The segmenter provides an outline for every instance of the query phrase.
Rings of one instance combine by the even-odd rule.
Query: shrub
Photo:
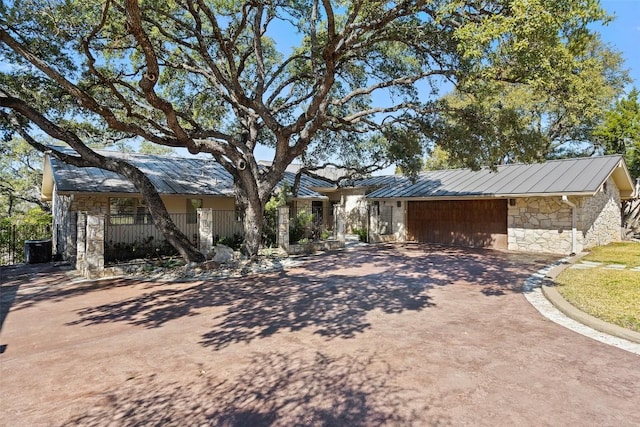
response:
[[[214,244],[218,244],[227,246],[231,248],[235,251],[240,249],[244,240],[243,236],[239,233],[235,233],[232,237],[225,236],[214,239]]]
[[[352,231],[354,234],[358,235],[359,239],[359,241],[363,242],[367,242],[368,238],[368,233],[366,228],[353,228]]]
[[[278,226],[277,222],[278,218],[278,207],[286,205],[287,196],[289,189],[287,185],[285,184],[276,195],[271,197],[269,201],[265,205],[263,231],[263,244],[268,247],[275,246],[277,242],[277,234]]]
[[[290,242],[298,242],[305,237],[307,232],[311,224],[313,224],[313,213],[302,210],[297,213],[295,217],[291,219],[290,224],[289,236]]]

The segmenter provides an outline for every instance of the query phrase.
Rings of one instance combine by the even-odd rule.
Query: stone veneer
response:
[[[508,207],[508,250],[568,254],[572,252],[572,208],[568,205],[559,197],[536,197],[515,199],[517,204]],[[593,196],[585,197],[569,197],[569,201],[576,205],[576,253],[593,246],[606,244],[620,239],[621,231],[620,196],[613,179],[609,179],[603,189]]]
[[[75,263],[77,254],[77,212],[85,212],[95,214],[107,214],[110,200],[106,196],[94,195],[60,195],[54,186],[52,213],[54,217],[54,223],[56,226],[53,231],[53,252],[64,259]]]
[[[69,260],[75,263],[76,245],[76,217],[75,213],[69,210],[71,203],[71,196],[59,196],[54,185],[52,201],[52,215],[54,219],[53,223],[54,225],[52,240],[53,253],[65,260]]]
[[[561,197],[532,197],[530,198],[517,198],[514,207],[509,204],[507,216],[508,236],[508,249],[518,251],[555,253],[564,254],[572,253],[572,212],[571,207],[562,202]],[[574,204],[576,200],[571,200]]]
[[[389,200],[381,201],[379,206],[380,212],[385,208],[391,210],[391,216],[392,220],[390,224],[382,224],[382,214],[378,212],[375,208],[371,208],[371,214],[369,234],[370,241],[374,242],[397,241],[406,241],[406,235],[405,218],[407,201],[391,199]],[[388,232],[385,235],[380,233],[384,230]]]
[[[584,198],[578,217],[578,228],[583,232],[578,234],[582,237],[584,248],[588,248],[607,244],[612,241],[619,241],[621,238],[622,220],[620,195],[617,187],[611,178],[606,183],[602,191],[589,198]]]
[[[70,208],[71,211],[86,212],[96,214],[107,214],[109,211],[109,198],[106,196],[92,195],[80,196],[76,195],[72,201]]]

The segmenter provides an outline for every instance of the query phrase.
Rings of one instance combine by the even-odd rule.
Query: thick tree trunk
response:
[[[146,198],[149,210],[156,226],[163,234],[167,240],[180,254],[183,259],[188,262],[203,262],[205,259],[204,255],[198,250],[178,228],[170,217],[161,200],[162,207],[157,206],[157,202],[151,200],[155,198]]]
[[[98,154],[84,144],[80,138],[74,133],[64,129],[51,122],[38,111],[32,108],[25,102],[19,99],[5,96],[0,98],[0,104],[13,109],[26,118],[30,120],[51,137],[67,142],[80,156],[69,155],[56,150],[52,147],[44,145],[32,137],[15,117],[3,116],[9,119],[15,130],[34,148],[44,153],[51,152],[55,157],[64,162],[79,167],[96,167],[117,173],[129,179],[143,196],[146,201],[155,224],[169,242],[187,262],[201,262],[205,260],[204,255],[195,248],[184,234],[177,227],[171,219],[159,194],[147,176],[139,169],[123,160]]]
[[[241,248],[241,252],[248,257],[253,257],[258,254],[262,241],[262,237],[264,221],[264,204],[257,191],[246,191],[245,187],[240,185],[236,182],[235,187],[236,197],[236,201],[243,215],[244,240]]]
[[[243,224],[245,233],[242,251],[247,256],[252,257],[257,255],[262,241],[262,237],[264,221],[262,204],[259,199],[256,201],[250,202],[246,205],[244,213]]]
[[[130,165],[120,163],[121,173],[128,177],[142,194],[146,202],[150,213],[156,226],[163,234],[167,240],[180,254],[183,259],[187,262],[203,262],[205,259],[204,255],[192,244],[184,233],[178,228],[170,217],[162,199],[153,185],[145,175],[138,169]]]

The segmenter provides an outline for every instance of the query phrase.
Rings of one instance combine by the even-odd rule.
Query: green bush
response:
[[[287,195],[290,191],[288,186],[285,184],[275,196],[272,196],[265,206],[264,214],[263,235],[263,245],[267,247],[274,247],[277,243],[277,238],[278,226],[277,222],[278,218],[278,207],[285,206],[287,201]]]
[[[353,228],[352,231],[354,234],[358,235],[359,239],[359,241],[363,242],[367,242],[368,238],[368,233],[366,228]]]
[[[48,213],[43,211],[40,207],[36,207],[31,209],[21,218],[21,222],[24,224],[39,226],[50,226],[52,223],[52,215]]]
[[[214,244],[218,244],[227,246],[231,248],[235,251],[240,249],[244,240],[243,236],[239,233],[235,233],[232,237],[225,236],[214,239]]]
[[[310,229],[310,227],[313,223],[313,213],[302,210],[297,213],[295,217],[291,219],[290,223],[289,238],[291,243],[299,242],[301,239],[305,238],[307,233]]]

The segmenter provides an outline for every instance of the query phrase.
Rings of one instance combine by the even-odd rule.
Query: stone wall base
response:
[[[395,234],[383,235],[378,235],[374,234],[369,236],[372,243],[384,243],[391,242],[400,241]]]
[[[326,241],[314,242],[291,244],[289,246],[288,254],[306,254],[313,253],[318,251],[333,250],[345,247],[345,242],[337,240],[328,240]]]

